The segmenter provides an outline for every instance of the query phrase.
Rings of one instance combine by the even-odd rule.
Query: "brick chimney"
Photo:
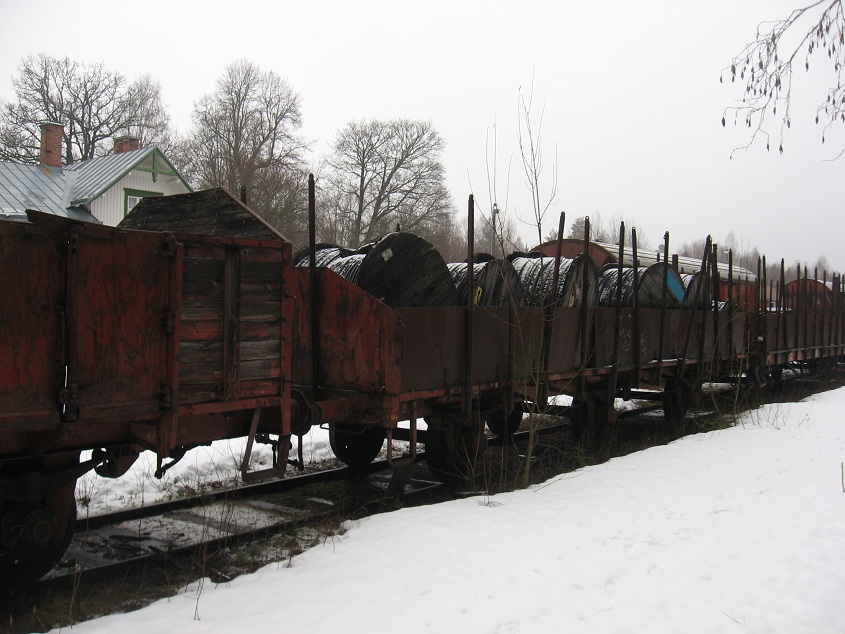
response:
[[[62,164],[62,148],[63,124],[52,122],[46,122],[41,125],[40,163],[49,167],[61,168]]]
[[[137,137],[127,135],[114,138],[114,154],[118,154],[131,151],[138,150],[140,147],[140,139]]]

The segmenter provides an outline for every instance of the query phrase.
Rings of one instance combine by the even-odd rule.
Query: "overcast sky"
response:
[[[283,76],[303,98],[304,133],[315,142],[315,156],[324,151],[338,130],[352,119],[405,117],[430,120],[448,143],[443,158],[450,190],[461,213],[471,192],[482,210],[490,209],[492,195],[513,217],[531,219],[531,205],[517,143],[518,98],[533,91],[535,126],[543,113],[542,146],[548,180],[556,161],[558,185],[556,202],[546,219],[543,234],[556,227],[559,211],[575,216],[625,217],[655,244],[668,229],[673,245],[711,235],[719,242],[732,230],[741,245],[755,245],[771,259],[814,261],[823,253],[836,270],[845,270],[845,254],[839,245],[845,232],[845,159],[830,161],[845,145],[845,133],[829,134],[823,146],[813,117],[828,75],[800,73],[793,102],[793,125],[784,140],[785,153],[766,152],[764,141],[731,157],[731,150],[747,143],[747,129],[720,126],[723,109],[742,96],[739,87],[719,83],[720,72],[754,35],[758,22],[784,17],[799,3],[782,0],[744,0],[639,2],[430,1],[412,4],[399,1],[198,2],[149,0],[141,4],[88,1],[0,0],[0,101],[14,99],[11,82],[24,55],[43,53],[88,63],[100,62],[132,79],[146,73],[160,83],[163,99],[178,130],[187,131],[194,100],[212,91],[225,66],[242,57]],[[527,243],[535,244],[536,229],[522,225]],[[811,70],[822,70],[821,57]]]

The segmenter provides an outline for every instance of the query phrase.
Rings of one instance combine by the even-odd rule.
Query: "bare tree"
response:
[[[245,187],[249,206],[284,233],[290,233],[292,238],[302,232],[307,203],[304,186],[305,154],[307,144],[297,131],[301,126],[301,98],[288,83],[272,71],[263,71],[249,60],[239,60],[229,65],[218,80],[216,91],[199,99],[192,115],[193,127],[174,154],[174,161],[196,188],[223,187],[236,194]]]
[[[105,154],[112,150],[111,140],[117,135],[128,134],[140,137],[143,143],[167,145],[171,137],[169,118],[161,102],[159,86],[148,77],[143,77],[130,84],[122,73],[107,70],[100,64],[86,64],[66,59],[57,59],[42,54],[23,58],[18,76],[13,82],[17,102],[1,104],[0,113],[0,160],[35,164],[39,163],[40,124],[48,120],[64,124],[63,146],[65,153],[63,162],[67,164]]]
[[[445,185],[445,177],[440,158],[445,142],[430,122],[403,119],[387,120],[352,121],[338,133],[327,161],[330,195],[326,198],[331,202],[335,238],[344,245],[356,247],[400,226],[402,230],[414,231],[425,237],[433,233],[454,210],[452,199]]]
[[[816,123],[824,121],[821,139],[824,144],[826,131],[835,123],[845,123],[845,86],[842,76],[845,54],[845,11],[842,0],[818,0],[804,7],[796,9],[785,19],[761,23],[758,27],[755,39],[746,45],[743,49],[722,72],[720,82],[728,75],[732,83],[738,80],[745,85],[741,104],[725,108],[721,125],[726,126],[726,120],[732,117],[735,124],[742,123],[752,130],[748,143],[740,149],[748,149],[760,134],[765,138],[768,150],[770,146],[770,135],[763,127],[768,116],[780,122],[778,149],[783,153],[783,137],[792,120],[791,104],[794,69],[799,64],[809,71],[811,58],[816,54],[826,58],[831,67],[833,74],[827,93],[816,108],[815,117]]]
[[[296,245],[306,245],[308,238],[308,204],[307,175],[304,169],[271,169],[261,180],[260,185],[253,188],[253,196],[247,199],[249,206],[258,213],[272,226],[276,228]]]
[[[140,147],[157,146],[167,155],[173,147],[175,142],[175,136],[171,127],[170,117],[161,101],[160,90],[160,84],[145,74],[129,86],[126,96],[128,115],[127,120],[126,131],[129,135],[137,137],[140,141]]]
[[[529,250],[529,246],[527,245],[519,234],[516,224],[512,216],[506,214],[504,217],[496,220],[495,237],[496,235],[496,244],[492,254],[496,257],[505,257],[514,251],[525,252]]]
[[[607,223],[602,222],[600,215],[590,216],[590,237],[592,241],[606,242],[609,240],[613,242],[614,236],[612,232],[606,235],[605,226]],[[570,222],[570,227],[566,237],[570,238],[583,240],[585,236],[585,229],[587,216],[579,216],[574,218]],[[547,234],[547,241],[557,239],[557,230],[555,229]]]
[[[704,254],[707,244],[706,239],[698,239],[691,241],[682,243],[678,248],[674,249],[677,253],[686,256],[700,259]]]
[[[542,129],[544,109],[542,108],[538,118],[533,113],[533,85],[527,97],[519,90],[518,144],[525,174],[527,186],[531,195],[533,220],[531,224],[536,227],[538,240],[542,243],[542,225],[546,214],[556,201],[557,189],[557,156],[552,164],[551,175],[544,175],[545,165],[542,147]]]
[[[460,262],[465,261],[467,253],[467,234],[465,222],[459,222],[456,215],[450,214],[442,222],[437,223],[431,232],[426,237],[434,246],[446,262]]]
[[[480,223],[476,220],[476,252],[488,252],[495,257],[502,258],[515,251],[526,252],[529,248],[519,234],[514,214],[509,206],[511,158],[507,163],[504,190],[500,195],[500,186],[498,178],[498,127],[494,120],[492,131],[488,129],[486,144],[487,186],[488,202],[480,204],[477,208],[483,218]],[[532,199],[536,196],[532,190]],[[539,137],[534,141],[539,144]],[[540,184],[535,178],[535,184]],[[488,211],[484,212],[485,206]]]
[[[828,259],[825,255],[821,255],[816,261],[813,266],[814,270],[817,270],[820,274],[825,272],[829,273],[834,272]]]
[[[619,224],[624,221],[626,227],[633,228],[638,225],[631,220],[615,214],[605,220],[599,213],[590,217],[590,236],[592,241],[617,244],[619,237]],[[586,216],[578,216],[571,221],[567,237],[579,239],[584,238]],[[638,248],[647,250],[654,248],[653,244],[646,234],[638,229],[637,234]],[[549,234],[550,239],[556,239],[556,231]]]

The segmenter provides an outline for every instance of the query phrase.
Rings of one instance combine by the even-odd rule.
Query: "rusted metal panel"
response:
[[[514,322],[516,326],[513,339],[513,364],[514,380],[520,384],[533,384],[538,380],[542,364],[542,354],[545,332],[542,309],[538,307],[514,308]],[[554,367],[559,370],[555,362]]]
[[[295,331],[292,364],[292,372],[296,384],[310,390],[316,384],[318,390],[399,394],[401,382],[397,360],[401,352],[401,331],[398,313],[359,288],[327,269],[317,269],[316,275],[321,300],[318,313],[319,340],[313,342],[310,321],[300,318],[293,325]],[[297,268],[291,272],[296,315],[303,316],[310,314],[312,297],[309,269]],[[319,355],[321,377],[313,377],[312,351]]]
[[[640,310],[641,355],[640,362],[647,363],[659,359],[659,353],[661,337],[661,313],[660,309],[650,308],[648,309],[644,308]]]
[[[599,367],[610,366],[615,363],[623,367],[635,365],[637,354],[644,355],[645,349],[645,343],[642,338],[638,341],[636,337],[636,331],[634,319],[634,309],[628,308],[618,308],[603,307],[595,309],[594,313],[595,335],[595,357],[594,366]],[[619,327],[618,348],[614,357],[614,344],[616,340],[614,336],[617,321],[616,310],[620,312],[618,320]]]
[[[510,376],[519,376],[520,370],[515,354],[515,343],[512,355],[509,350],[509,339],[519,320],[519,308],[504,306],[475,306],[473,313],[473,343],[472,373],[473,382],[478,385],[504,384]],[[513,363],[513,368],[509,370],[509,363]]]
[[[178,255],[178,248],[172,237],[166,235],[115,230],[85,225],[82,229],[74,227],[69,234],[68,263],[68,330],[69,334],[67,418],[73,419],[73,409],[78,408],[79,421],[103,419],[141,420],[158,417],[162,406],[162,388],[167,385],[162,371],[166,366],[169,333],[168,322],[175,308],[169,305],[170,285],[179,283],[171,273],[171,268]]]
[[[465,381],[466,355],[465,351],[466,331],[466,307],[455,307],[400,309],[403,328],[402,351],[402,391],[407,392],[439,390],[452,394],[459,394]],[[492,345],[501,345],[500,339]]]
[[[473,314],[473,341],[471,390],[477,393],[492,387],[508,385],[533,385],[542,378],[544,336],[550,336],[547,375],[552,376],[576,374],[581,366],[581,315],[579,309],[562,309],[558,311],[548,332],[544,327],[542,309],[535,307],[475,307]],[[465,340],[463,334],[464,308],[415,308],[400,310],[406,332],[415,334],[407,338],[402,363],[402,387],[405,392],[432,392],[438,390],[455,395],[463,390],[465,359],[463,355]]]
[[[771,366],[780,365],[786,362],[786,355],[781,349],[781,332],[782,322],[780,313],[768,313],[757,317],[756,331],[758,335],[764,337],[762,342],[764,349],[762,353],[764,356],[764,363]]]
[[[799,329],[799,315],[794,312],[790,311],[782,314],[780,349],[786,351],[786,361],[792,361],[797,359],[795,352],[800,344],[798,339]]]
[[[737,310],[722,310],[720,314],[720,358],[725,360],[743,358],[747,355],[752,344],[751,338],[752,322],[753,316]]]
[[[582,365],[582,357],[581,344],[582,340],[581,325],[581,308],[566,308],[556,310],[551,332],[549,367],[549,372],[553,374],[570,374],[577,371]],[[594,323],[593,314],[593,309],[589,309],[586,322],[588,330],[586,341],[591,341],[592,337],[590,331]]]
[[[21,434],[2,438],[4,456],[22,451],[23,441],[27,451],[42,453],[131,442],[133,421],[151,423],[150,446],[158,446],[155,428],[165,414],[173,377],[167,374],[174,348],[174,316],[177,312],[179,247],[170,236],[123,231],[30,212],[30,225],[19,225],[2,249],[3,265],[26,274],[4,278],[4,300],[0,314],[4,327],[0,347],[10,346],[0,365],[3,378],[0,388],[0,421],[13,418]],[[12,334],[21,342],[10,347]],[[30,258],[25,268],[23,257]],[[13,329],[6,325],[21,324]]]
[[[467,382],[466,371],[466,308],[462,307],[399,308],[405,335],[403,340],[402,375],[402,389],[404,393],[424,393],[445,395],[462,393]],[[530,315],[538,316],[538,309],[475,306],[472,315],[473,341],[471,363],[470,391],[476,393],[486,388],[505,385],[510,381],[521,381],[532,373],[531,363],[522,362],[528,350],[537,350],[537,346],[531,343]],[[514,336],[513,350],[509,349],[510,332],[518,322],[525,337]]]
[[[61,407],[58,401],[59,390],[64,386],[64,304],[66,277],[65,270],[65,241],[59,231],[47,232],[28,223],[0,221],[0,358],[0,429],[25,423],[29,428],[58,425],[61,415]]]
[[[732,347],[735,354],[742,354],[745,329],[744,321],[738,316],[731,321],[726,311],[717,315],[715,321],[712,313],[708,311],[687,309],[666,310],[664,314],[660,309],[641,309],[640,337],[636,341],[633,309],[621,309],[619,324],[618,349],[614,358],[614,335],[615,315],[612,308],[598,308],[595,313],[595,368],[603,368],[615,363],[622,368],[633,368],[638,364],[668,367],[712,362],[718,358],[724,358]],[[728,336],[729,326],[733,336]],[[714,334],[714,328],[718,328],[718,334]]]

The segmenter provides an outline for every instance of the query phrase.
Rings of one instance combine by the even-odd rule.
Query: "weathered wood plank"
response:
[[[268,339],[270,340],[250,341],[242,341],[240,347],[240,358],[242,362],[255,360],[278,359],[281,355],[281,342],[277,339]]]
[[[281,392],[281,379],[274,379],[272,380],[241,381],[239,388],[239,397],[244,399],[258,397],[279,395]]]
[[[225,251],[220,248],[220,253],[210,254],[201,253],[194,256],[186,256],[183,260],[183,273],[185,276],[222,278],[224,271]]]
[[[223,356],[223,345],[222,341],[187,341],[183,340],[180,344],[180,363],[184,366],[188,366],[192,364],[212,364],[218,368],[222,362]]]
[[[179,405],[213,402],[221,401],[221,390],[219,385],[212,384],[208,385],[203,385],[187,386],[179,391]]]
[[[281,375],[281,364],[279,359],[267,359],[269,360],[242,361],[239,365],[239,376],[242,381],[270,378],[279,378]]]
[[[251,282],[242,280],[240,290],[241,301],[265,301],[269,300],[280,301],[284,298],[282,287],[280,284],[268,282]]]
[[[180,364],[179,375],[180,391],[184,386],[203,384],[218,384],[222,387],[223,374],[220,364],[198,363],[194,364]]]
[[[183,289],[182,293],[183,299],[200,299],[205,298],[216,299],[222,301],[223,291],[222,279],[220,280],[213,278],[183,278]]]
[[[122,227],[159,231],[181,232],[205,235],[240,237],[271,240],[284,240],[283,236],[272,228],[241,202],[222,188],[217,188],[188,194],[145,198],[133,209],[121,223]]]
[[[215,261],[224,261],[227,248],[225,245],[217,244],[210,244],[202,242],[189,242],[185,245],[184,252],[184,258],[189,259]]]
[[[223,306],[222,302],[208,301],[184,301],[182,307],[182,321],[220,321],[223,317]]]
[[[240,306],[240,319],[243,321],[277,321],[280,317],[282,313],[282,305],[281,301],[264,301],[262,302],[255,302],[245,303]]]
[[[263,320],[261,321],[241,321],[240,328],[241,340],[245,341],[267,339],[278,339],[281,335],[281,321],[276,321]]]
[[[267,262],[260,262],[243,259],[241,272],[242,280],[276,282],[280,281],[283,275],[283,271],[281,263],[277,261]]]
[[[180,337],[181,341],[210,341],[208,340],[222,341],[223,331],[221,320],[201,321],[190,321],[182,320],[180,327]],[[261,334],[249,335],[252,338],[258,338],[262,336]]]

